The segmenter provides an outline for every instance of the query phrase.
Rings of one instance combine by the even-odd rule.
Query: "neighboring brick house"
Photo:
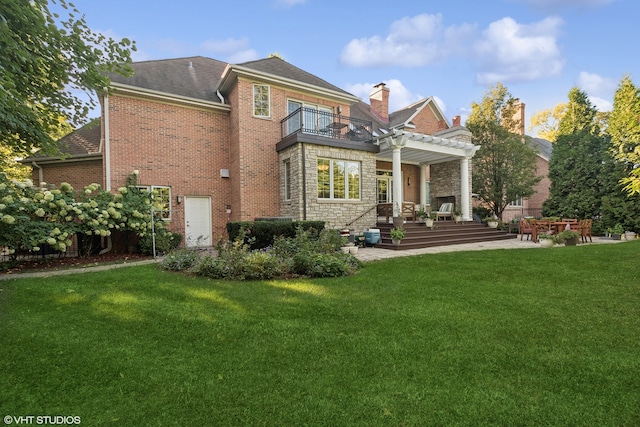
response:
[[[454,201],[463,211],[464,219],[471,219],[471,159],[479,147],[472,144],[470,132],[455,119],[452,127],[431,97],[389,115],[389,91],[383,83],[375,86],[368,104],[351,94],[276,57],[239,64],[229,64],[200,56],[133,63],[133,77],[112,76],[113,93],[100,95],[101,108],[100,125],[80,129],[60,141],[69,157],[64,160],[38,156],[31,158],[34,181],[52,183],[70,182],[77,190],[94,181],[111,191],[125,185],[126,179],[134,170],[138,171],[138,184],[158,189],[166,202],[170,230],[186,234],[186,245],[208,245],[226,235],[225,226],[228,221],[275,217],[326,221],[329,228],[349,227],[359,231],[374,226],[377,220],[376,204],[394,202],[395,216],[400,216],[398,201],[437,207],[444,201]]]

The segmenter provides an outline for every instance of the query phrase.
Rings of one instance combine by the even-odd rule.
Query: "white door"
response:
[[[212,246],[211,207],[211,202],[210,197],[185,197],[185,244],[187,247],[206,246]]]

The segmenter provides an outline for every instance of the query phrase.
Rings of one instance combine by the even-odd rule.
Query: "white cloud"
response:
[[[224,57],[225,60],[231,63],[240,63],[254,60],[259,58],[258,53],[253,49],[249,49],[250,43],[247,38],[236,39],[234,38],[228,38],[224,40],[208,40],[200,44],[201,49],[211,54],[215,57]]]
[[[252,61],[260,58],[257,52],[253,49],[249,49],[239,52],[235,53],[226,58],[226,61],[233,64],[238,64],[249,61]]]
[[[224,40],[207,40],[201,43],[200,47],[204,50],[216,54],[227,54],[239,51],[244,50],[249,46],[249,40],[246,38],[236,39],[232,38],[228,38]]]
[[[613,103],[604,98],[613,99],[614,94],[617,87],[617,82],[613,79],[601,76],[597,74],[585,72],[584,71],[579,74],[577,85],[588,94],[589,99],[596,108],[600,111],[611,111],[613,108]]]
[[[594,105],[597,110],[602,112],[611,111],[613,110],[613,106],[612,102],[602,98],[595,96],[588,96],[589,101]]]
[[[498,82],[502,83],[534,80],[545,77],[555,76],[561,73],[564,66],[564,61],[557,43],[557,36],[560,28],[563,23],[562,19],[557,17],[550,17],[533,24],[521,24],[509,17],[490,23],[488,28],[483,32],[482,37],[475,45],[475,52],[480,61],[482,71],[478,74],[477,79],[480,84],[492,84]]]
[[[442,22],[442,15],[421,14],[413,17],[405,17],[391,24],[389,33],[386,38],[376,35],[371,37],[351,40],[343,49],[340,59],[341,63],[350,66],[396,66],[415,67],[442,62],[446,58],[459,52],[464,42],[474,30],[474,26],[467,24],[456,26],[445,27]]]
[[[617,83],[614,79],[603,77],[597,74],[585,72],[584,71],[579,73],[578,82],[578,86],[588,93],[592,94],[601,95],[613,93],[617,87]]]

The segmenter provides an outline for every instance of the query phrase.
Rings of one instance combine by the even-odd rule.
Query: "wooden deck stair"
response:
[[[390,229],[393,228],[392,224],[386,223],[377,223],[376,228],[380,229],[381,242],[374,246],[380,248],[398,250],[402,250],[470,243],[482,242],[518,238],[517,234],[512,233],[487,227],[486,225],[473,222],[456,223],[453,221],[436,221],[433,229],[428,229],[424,223],[416,222],[406,222],[403,227],[406,231],[406,235],[398,246],[393,245],[390,236]]]

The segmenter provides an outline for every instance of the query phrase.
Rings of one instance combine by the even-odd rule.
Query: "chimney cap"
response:
[[[376,88],[378,87],[382,87],[386,86],[386,84],[382,82],[380,83],[379,83],[373,86]]]

